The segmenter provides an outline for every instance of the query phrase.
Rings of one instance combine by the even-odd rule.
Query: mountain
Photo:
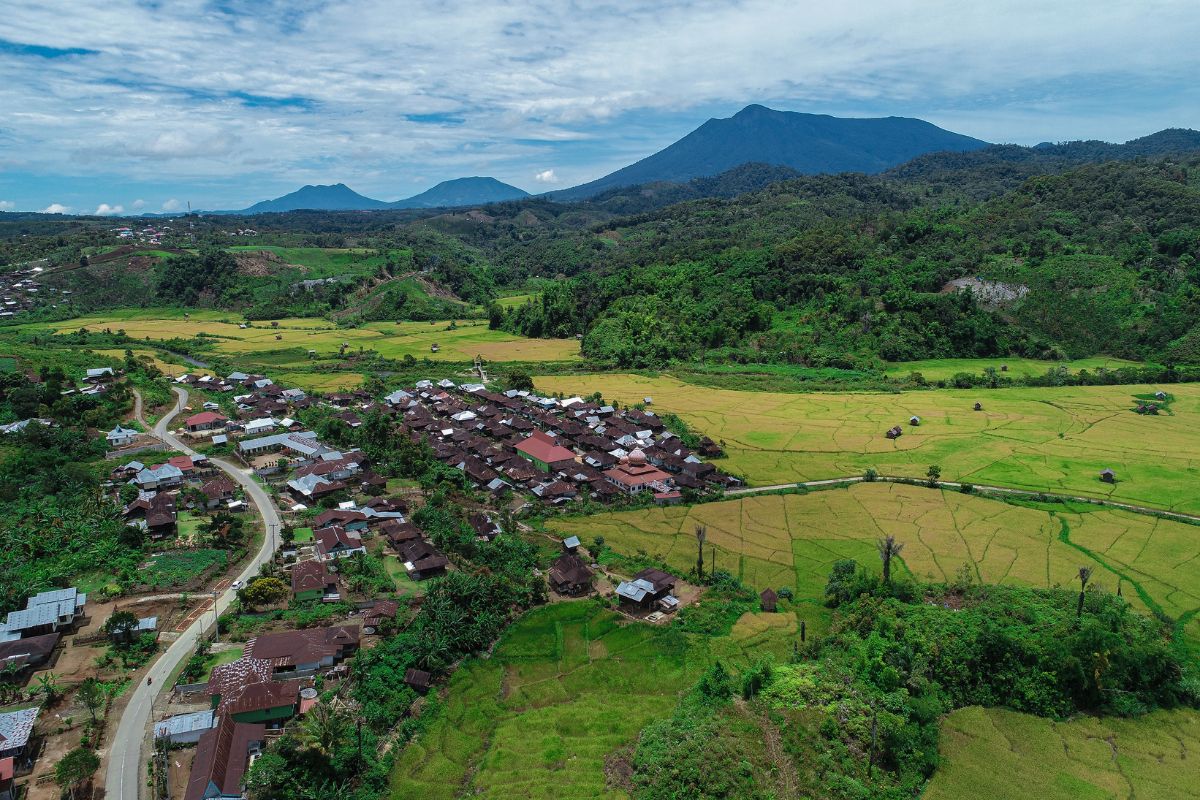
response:
[[[296,191],[272,200],[261,201],[238,213],[251,214],[293,211],[302,209],[311,210],[368,210],[388,208],[387,203],[362,196],[352,190],[343,183],[332,185],[307,185]]]
[[[592,182],[551,194],[555,200],[587,199],[611,188],[666,181],[682,184],[693,178],[716,175],[748,162],[787,166],[803,174],[850,172],[878,173],[926,153],[942,151],[970,151],[988,146],[986,142],[939,128],[923,120],[897,117],[879,118],[845,118],[775,110],[751,104],[729,119],[711,119],[680,140],[653,155]]]
[[[366,197],[355,192],[344,184],[326,185],[307,185],[296,191],[278,198],[259,202],[242,211],[217,213],[255,214],[308,210],[331,211],[431,208],[479,205],[523,198],[529,196],[527,192],[489,177],[470,177],[445,181],[416,196],[390,203]]]
[[[476,176],[445,181],[418,195],[388,204],[388,207],[402,209],[471,206],[519,199],[530,196],[525,191],[490,177],[480,177]]]

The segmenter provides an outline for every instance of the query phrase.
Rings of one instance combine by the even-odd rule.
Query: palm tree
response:
[[[1077,607],[1077,619],[1081,618],[1084,606],[1085,598],[1085,592],[1087,584],[1093,573],[1093,568],[1089,566],[1081,566],[1078,571],[1078,576],[1081,585]]]
[[[305,717],[299,731],[298,738],[303,747],[329,757],[333,755],[343,742],[347,732],[347,719],[328,703],[319,703],[310,710]]]
[[[698,546],[697,572],[699,581],[703,581],[704,570],[703,547],[706,539],[707,531],[706,526],[698,524],[695,528],[695,535]]]
[[[883,579],[885,584],[890,584],[891,577],[890,573],[891,569],[891,562],[892,558],[898,556],[904,547],[903,543],[898,543],[893,535],[889,535],[876,541],[877,549],[882,560],[883,574]]]

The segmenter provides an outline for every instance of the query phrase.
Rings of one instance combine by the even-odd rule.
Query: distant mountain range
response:
[[[680,140],[638,162],[589,183],[552,193],[551,198],[563,200],[587,199],[612,188],[658,182],[684,183],[694,178],[717,175],[739,165],[751,162],[788,167],[802,174],[850,172],[878,173],[924,154],[943,151],[963,152],[987,147],[989,143],[946,130],[919,119],[897,117],[879,118],[846,118],[773,110],[760,105],[749,105],[729,119],[711,119]]]
[[[529,196],[528,192],[489,177],[468,177],[445,181],[420,194],[394,202],[376,200],[357,193],[344,184],[324,185],[307,185],[296,191],[272,200],[262,201],[240,211],[219,212],[234,214],[274,213],[301,210],[339,211],[426,208],[469,206],[519,199]]]

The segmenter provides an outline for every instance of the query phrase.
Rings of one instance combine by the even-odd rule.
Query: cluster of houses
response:
[[[154,724],[155,738],[177,745],[196,744],[196,751],[183,800],[243,797],[245,773],[289,720],[305,713],[317,702],[317,692],[312,686],[312,677],[337,670],[360,646],[363,629],[354,624],[262,634],[248,641],[240,659],[215,667],[202,691],[208,696],[209,708],[171,716]],[[367,614],[366,621],[370,623],[373,610]]]
[[[70,291],[59,292],[55,287],[40,284],[35,280],[43,271],[43,267],[33,267],[0,274],[0,320],[10,318],[20,313],[31,309],[52,295],[61,295],[65,298],[70,296]]]
[[[301,389],[285,389],[276,385],[266,376],[235,372],[224,378],[207,375],[184,374],[176,378],[176,383],[216,393],[231,393],[236,415],[231,419],[220,413],[220,406],[214,402],[205,402],[203,410],[186,418],[183,423],[185,434],[193,440],[212,440],[214,444],[226,444],[231,436],[253,438],[298,428],[298,424],[289,415],[314,403]]]
[[[41,592],[27,599],[25,608],[9,612],[0,627],[0,680],[23,682],[31,672],[51,664],[64,634],[73,631],[86,617],[87,597],[74,587]],[[40,707],[36,706],[0,711],[0,798],[13,797],[15,776],[27,773],[32,768],[35,751],[30,744]]]
[[[170,233],[171,225],[147,225],[137,229],[126,226],[116,228],[112,231],[118,239],[138,242],[153,246],[161,245],[162,238]]]
[[[138,490],[137,497],[124,506],[123,514],[127,523],[142,528],[153,541],[175,536],[177,532],[177,504],[180,491],[189,487],[197,489],[203,498],[201,504],[206,511],[224,507],[234,511],[242,506],[242,501],[237,498],[238,489],[234,481],[214,467],[205,456],[199,454],[194,456],[175,456],[161,463],[148,465],[134,459],[115,468],[109,475],[113,485],[135,485]]]
[[[417,441],[427,442],[439,460],[464,472],[473,485],[497,494],[507,490],[525,490],[545,504],[556,505],[584,496],[602,500],[648,492],[660,503],[678,503],[684,490],[703,492],[739,485],[737,479],[722,473],[702,458],[720,455],[720,449],[710,440],[702,440],[696,451],[690,448],[653,413],[604,405],[579,398],[557,399],[522,391],[492,392],[481,384],[457,385],[450,380],[418,382],[413,388],[394,391],[377,404],[362,394],[333,395],[327,401],[343,410],[339,417],[349,426],[362,424],[360,413],[377,407],[392,415],[399,431]]]

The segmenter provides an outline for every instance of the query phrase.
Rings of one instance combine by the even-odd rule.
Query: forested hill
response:
[[[1200,340],[1200,157],[1092,164],[1026,180],[1020,187],[983,202],[931,203],[926,187],[879,176],[821,176],[785,181],[731,200],[699,200],[603,224],[578,233],[572,243],[545,240],[535,256],[532,241],[520,249],[525,266],[539,263],[575,278],[550,285],[539,303],[516,309],[498,324],[531,335],[566,336],[582,331],[585,354],[619,366],[648,366],[697,356],[852,367],[878,357],[894,360],[949,356],[1114,354],[1124,356],[1193,359],[1188,343]],[[988,300],[946,289],[949,280],[979,277]]]

